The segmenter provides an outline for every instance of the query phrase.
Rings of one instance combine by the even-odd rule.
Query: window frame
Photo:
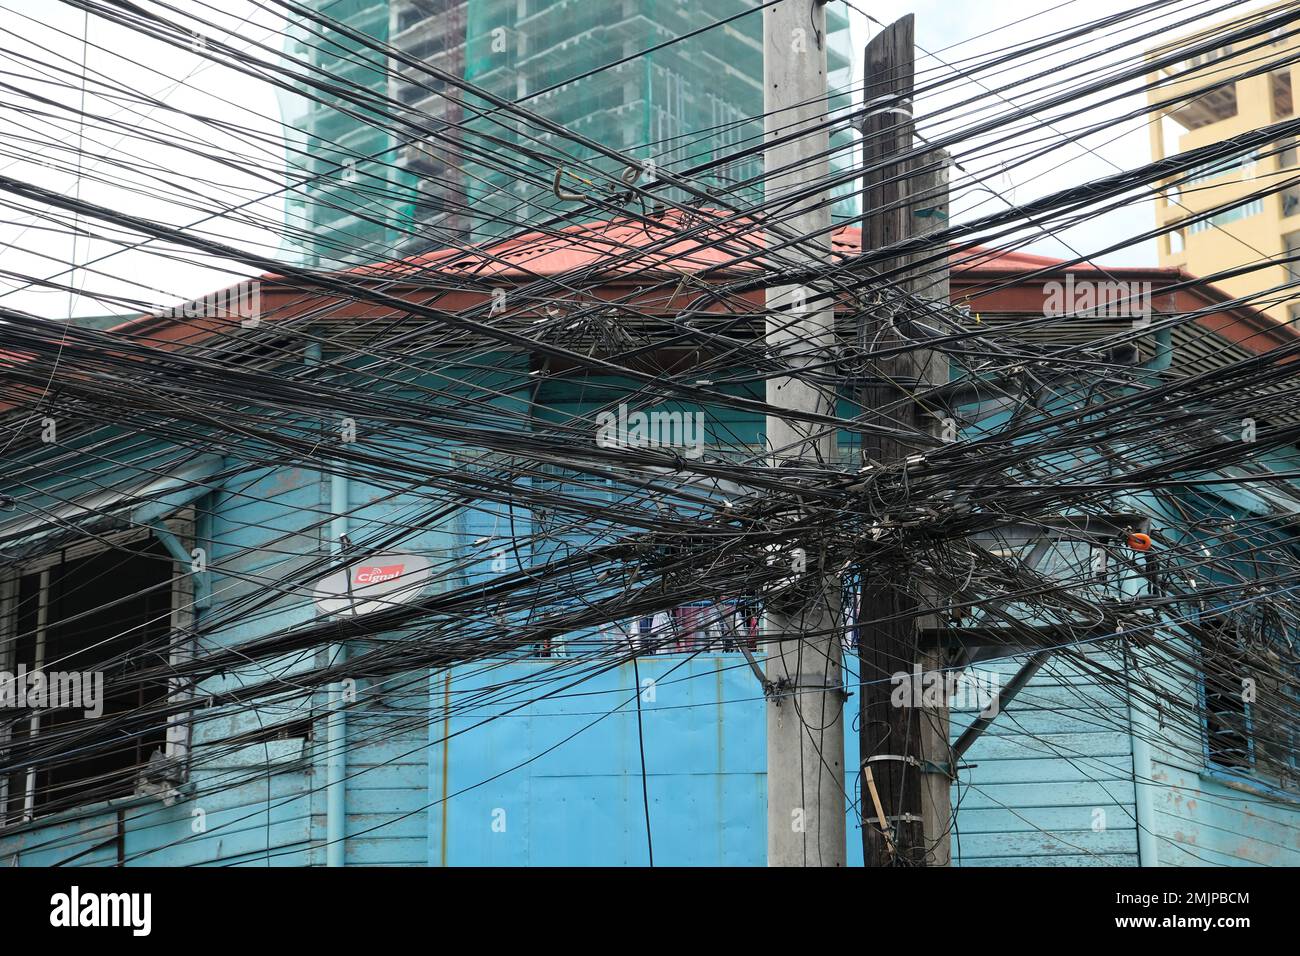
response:
[[[0,671],[14,672],[16,653],[17,604],[23,577],[40,572],[42,601],[49,586],[49,570],[67,561],[94,556],[152,538],[160,540],[154,525],[143,525],[121,531],[75,541],[58,550],[26,558],[0,569]],[[168,623],[171,639],[168,661],[173,667],[193,659],[195,643],[194,571],[172,554],[171,604]],[[36,807],[36,768],[28,768],[24,777],[25,792],[22,808],[15,814],[9,813],[10,789],[9,774],[0,774],[0,834],[26,825],[38,825],[70,813],[84,813],[88,807],[110,807],[125,800],[133,800],[150,794],[138,784],[131,794],[91,801],[41,814]],[[162,797],[179,787],[190,777],[191,709],[169,717],[164,737],[164,758],[178,770],[177,780],[157,794]],[[187,549],[195,548],[195,517],[193,507],[186,507],[157,522]],[[191,702],[194,694],[180,677],[168,681],[167,699],[172,702]],[[27,732],[39,735],[41,713],[37,710],[30,719]],[[13,737],[8,726],[0,726],[0,754]]]
[[[1256,789],[1263,795],[1300,803],[1300,783],[1271,773],[1259,767],[1255,732],[1256,706],[1254,702],[1242,701],[1241,710],[1243,725],[1241,734],[1244,739],[1244,763],[1230,763],[1220,760],[1212,746],[1211,735],[1210,692],[1205,664],[1205,641],[1197,639],[1198,666],[1196,676],[1198,715],[1205,771],[1212,778],[1244,784]],[[1202,613],[1198,622],[1202,628],[1213,627],[1216,620],[1232,622],[1231,613]],[[1296,749],[1292,747],[1289,754],[1289,762],[1292,767],[1300,768],[1300,761]],[[1290,703],[1300,715],[1300,700],[1285,689],[1281,692],[1290,696]],[[1241,644],[1243,660],[1248,662],[1251,651],[1249,642],[1243,640]],[[1253,670],[1247,662],[1245,670]]]

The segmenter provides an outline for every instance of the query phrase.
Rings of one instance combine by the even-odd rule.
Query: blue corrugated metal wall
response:
[[[576,668],[559,659],[514,661],[499,669],[464,667],[433,682],[434,706],[477,699],[484,685],[513,682],[515,689],[431,729],[434,744],[429,765],[430,794],[442,802],[429,816],[429,863],[434,864],[646,865],[648,858],[638,739],[635,683],[632,665],[620,666],[572,686]],[[656,865],[762,865],[765,853],[764,722],[760,688],[739,657],[694,658],[660,657],[640,662],[647,785]],[[528,696],[540,696],[540,701],[508,713]]]

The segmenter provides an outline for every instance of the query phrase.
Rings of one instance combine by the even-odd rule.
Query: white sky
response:
[[[187,49],[176,49],[52,0],[0,0],[0,175],[178,227],[195,225],[205,214],[186,205],[201,191],[200,208],[217,195],[248,205],[248,214],[278,220],[282,211],[277,192],[284,176],[279,97],[267,80],[213,64]],[[49,316],[88,315],[134,311],[111,297],[171,305],[229,283],[243,269],[218,261],[199,263],[193,251],[169,249],[157,241],[128,251],[103,240],[78,239],[26,213],[0,192],[0,305]],[[919,79],[953,75],[932,53],[951,64],[1130,7],[1136,0],[1006,0],[992,5],[953,0],[854,0],[883,23],[907,12],[916,13]],[[964,213],[985,213],[1150,160],[1145,120],[1141,118],[1013,170],[959,145],[955,158],[986,187]],[[1070,50],[1053,51],[1053,60],[1015,66],[999,78],[1010,86],[999,99],[968,80],[916,106],[924,134],[932,139],[971,120],[964,112],[933,123],[924,118],[958,98],[980,95],[992,113],[1032,104],[1036,84],[1024,78],[1045,69],[1084,79],[1090,66],[1064,67],[1072,56],[1110,62],[1100,50],[1132,36],[1132,30],[1109,36],[1099,31]],[[202,30],[257,54],[256,43],[280,50],[282,23],[247,0],[175,0],[177,7],[209,22]],[[1154,225],[1150,203],[1136,203],[1055,237],[1042,235],[1028,248],[1047,255],[1087,254]],[[275,235],[229,217],[196,226],[214,238],[277,255]],[[132,190],[118,181],[135,177],[128,165],[148,162],[166,171],[174,195]],[[83,35],[87,82],[83,109],[123,125],[90,122],[82,129],[67,113],[31,98],[40,95],[75,108],[82,106]],[[1069,130],[1138,107],[1143,98],[1138,94],[1058,125]],[[1154,242],[1096,258],[1101,264],[1154,264]],[[855,74],[860,77],[862,45],[878,28],[853,12]],[[146,108],[114,94],[112,87],[143,91],[158,101]],[[73,292],[35,287],[15,277],[29,275],[76,286]],[[225,154],[258,161],[257,176],[222,164]],[[1185,0],[1184,9],[1212,11],[1223,2]],[[75,150],[80,138],[89,157],[76,176]],[[184,149],[187,136],[203,144],[200,156]],[[1184,33],[1188,27],[1167,19],[1169,33]],[[1260,7],[1263,2],[1243,2],[1233,12]],[[1009,151],[1025,149],[1023,136]]]
[[[221,189],[232,204],[272,193],[283,179],[284,152],[279,133],[280,106],[270,83],[215,64],[186,49],[178,49],[52,0],[0,0],[0,72],[22,74],[13,84],[26,92],[80,108],[83,37],[87,82],[84,109],[123,126],[90,121],[83,129],[66,114],[0,87],[0,143],[10,144],[0,157],[0,174],[138,216],[178,226],[194,224],[205,216],[202,209],[186,208],[186,189],[202,188],[209,196]],[[0,268],[6,273],[39,276],[97,294],[171,305],[231,282],[228,265],[198,263],[193,252],[150,243],[146,249],[123,251],[114,243],[50,231],[48,224],[0,205]],[[224,0],[216,10],[193,0],[180,0],[179,6],[213,22],[204,32],[245,48],[257,41],[281,49],[280,21],[245,0]],[[6,274],[0,287],[0,305],[56,316],[90,315],[132,311],[124,305],[63,291],[27,288]],[[166,170],[174,185],[174,197],[145,194],[95,180],[98,175],[114,181],[136,175],[116,164],[144,161]],[[208,222],[209,235],[243,247],[277,240],[264,230],[232,222]],[[257,159],[267,170],[258,178],[220,163],[224,154]],[[159,102],[148,107],[114,93],[112,88],[141,91]],[[81,136],[89,158],[75,176],[75,149]],[[261,215],[280,217],[280,202],[273,200],[260,206]],[[184,148],[187,135],[206,145],[199,155]],[[79,271],[70,284],[69,261],[100,271]],[[253,142],[243,129],[255,130],[264,140]],[[38,166],[41,159],[66,169]]]

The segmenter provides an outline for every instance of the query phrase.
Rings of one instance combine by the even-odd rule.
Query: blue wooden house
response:
[[[668,647],[630,663],[592,667],[591,647],[635,638],[636,622],[585,630],[499,656],[389,671],[384,653],[410,636],[401,628],[355,640],[315,638],[268,653],[251,650],[270,637],[321,626],[324,582],[347,550],[381,570],[415,556],[432,568],[418,597],[454,596],[539,555],[517,555],[511,544],[557,518],[472,492],[474,473],[493,469],[495,450],[432,439],[409,416],[469,415],[485,429],[546,428],[605,407],[632,384],[616,377],[574,376],[519,351],[475,349],[471,361],[449,354],[385,391],[386,419],[340,407],[329,421],[308,418],[271,457],[241,458],[257,441],[233,442],[220,427],[175,429],[148,408],[99,409],[78,400],[76,373],[59,387],[60,404],[34,399],[6,411],[0,511],[0,672],[60,660],[93,669],[127,644],[164,655],[173,666],[219,654],[230,663],[195,686],[162,681],[107,704],[113,714],[165,700],[174,704],[170,721],[130,728],[110,760],[83,760],[51,716],[5,722],[0,740],[0,865],[647,865],[652,841],[656,865],[761,865],[765,863],[764,695],[738,645]],[[1223,729],[1204,686],[1192,678],[1176,690],[1183,712],[1155,711],[1077,666],[1049,659],[964,755],[952,791],[954,864],[1105,866],[1300,864],[1300,791],[1295,780],[1259,771],[1248,728]],[[63,362],[93,375],[93,349],[121,348],[146,376],[149,355],[204,359],[276,375],[290,409],[301,388],[324,395],[382,359],[389,344],[430,330],[390,305],[301,290],[270,277],[261,283],[263,322],[241,331],[208,318],[150,317],[67,343]],[[607,231],[566,242],[502,244],[489,267],[449,254],[352,274],[351,281],[381,285],[385,295],[453,311],[482,305],[496,289],[588,265],[620,242]],[[1118,270],[1155,285],[1159,310],[1201,312],[1136,360],[1185,375],[1290,343],[1295,334],[1203,287],[1183,288],[1168,270]],[[982,255],[954,266],[953,298],[992,324],[1042,312],[1046,283],[1087,270],[1022,255]],[[1277,547],[1286,547],[1300,488],[1266,493],[1217,484],[1187,492],[1195,505],[1256,525]],[[555,525],[547,547],[601,539],[621,524],[617,485],[556,469],[552,480],[594,504],[583,526]],[[384,469],[394,455],[426,461],[431,481],[460,481],[466,505],[439,510]],[[705,444],[762,447],[762,417],[733,409],[711,410]],[[1006,684],[1032,653],[1015,647],[981,653],[967,671]],[[349,421],[369,459],[338,468],[315,448]],[[46,733],[61,744],[16,765],[5,746]],[[643,276],[614,272],[597,294],[633,300]],[[1155,529],[1179,521],[1160,501],[1133,499]],[[331,667],[338,679],[302,694],[293,675]],[[850,862],[862,862],[856,807],[848,807]],[[24,354],[7,354],[0,375],[24,383]],[[975,705],[952,710],[953,740],[976,718]],[[1066,537],[1049,543],[1047,563],[1076,558]],[[474,275],[482,288],[438,284],[441,274]],[[995,430],[999,413],[974,411],[975,429]],[[849,728],[845,767],[858,767],[856,734]],[[1100,641],[1091,653],[1114,660],[1116,645]],[[845,792],[860,801],[862,784],[850,773]],[[835,241],[850,248],[857,238],[847,229]],[[642,307],[679,308],[671,297]]]

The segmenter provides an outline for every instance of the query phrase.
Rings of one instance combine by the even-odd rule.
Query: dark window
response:
[[[1296,762],[1296,731],[1300,712],[1293,690],[1296,662],[1286,637],[1286,628],[1276,610],[1264,602],[1230,615],[1203,617],[1201,637],[1207,755],[1213,765],[1247,772],[1273,785],[1294,790],[1300,783]]]
[[[1204,621],[1202,645],[1205,697],[1205,715],[1208,755],[1212,762],[1224,767],[1247,768],[1251,765],[1247,707],[1243,684],[1246,669],[1244,642],[1230,618],[1217,617]]]
[[[46,673],[103,673],[103,711],[98,717],[88,717],[83,709],[38,709],[8,720],[10,750],[0,763],[11,767],[2,822],[8,823],[134,793],[139,769],[166,744],[165,720],[136,713],[167,697],[166,681],[143,683],[132,678],[133,672],[168,662],[170,650],[173,562],[161,543],[151,537],[124,546],[71,557],[66,555],[20,575],[12,633],[14,653],[5,668],[16,674],[21,666]]]
[[[1271,73],[1271,81],[1274,119],[1282,119],[1290,116],[1294,110],[1293,105],[1292,84],[1289,70]]]

